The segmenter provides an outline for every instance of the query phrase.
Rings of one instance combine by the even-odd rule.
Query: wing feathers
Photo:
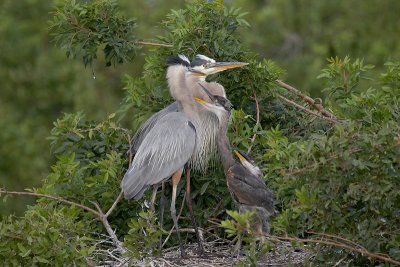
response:
[[[196,138],[195,130],[189,124],[189,120],[186,115],[180,112],[172,112],[162,117],[153,127],[144,138],[133,160],[130,168],[125,175],[122,181],[121,186],[127,199],[133,198],[136,199],[140,198],[144,191],[143,189],[160,182],[170,177],[173,173],[182,168],[187,161],[191,158],[194,150]]]

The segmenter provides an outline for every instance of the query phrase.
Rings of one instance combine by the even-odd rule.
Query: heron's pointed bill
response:
[[[214,95],[210,93],[208,89],[207,89],[200,83],[198,83],[209,97],[212,101],[215,99]]]
[[[206,76],[223,71],[230,69],[232,69],[242,67],[248,65],[248,63],[242,62],[216,62],[214,63],[209,63],[204,65],[202,69],[190,68],[191,72],[196,76]]]
[[[238,150],[234,150],[234,152],[241,162],[242,161],[246,161],[245,156],[244,158]]]

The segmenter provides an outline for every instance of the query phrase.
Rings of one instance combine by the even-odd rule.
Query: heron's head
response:
[[[234,152],[239,159],[241,164],[254,175],[258,177],[262,177],[262,173],[260,169],[255,163],[247,154],[242,151],[238,150],[234,150]]]
[[[233,106],[231,102],[225,97],[224,96],[216,95],[211,94],[207,88],[203,85],[200,82],[199,84],[201,87],[209,97],[212,103],[213,104],[217,106],[222,106],[226,112],[230,112]]]
[[[224,117],[228,117],[226,115],[230,110],[232,105],[229,100],[221,96],[213,96],[216,98],[211,98],[212,102],[210,103],[209,103],[204,100],[200,98],[194,98],[196,101],[204,107],[211,112],[212,112],[218,117],[219,121],[222,121]]]
[[[177,66],[181,65],[189,68],[190,66],[190,62],[188,58],[186,56],[179,54],[180,55],[175,55],[168,58],[167,63],[168,66]]]
[[[192,61],[189,70],[194,76],[198,76],[205,79],[208,75],[220,72],[229,69],[237,68],[242,67],[246,65],[248,65],[248,63],[240,62],[216,62],[215,60],[203,55],[196,55],[195,59]]]

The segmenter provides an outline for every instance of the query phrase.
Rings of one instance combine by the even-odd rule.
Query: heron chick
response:
[[[260,170],[249,158],[245,153],[236,151],[235,152],[239,157],[241,164],[238,163],[233,159],[231,147],[227,135],[227,131],[229,123],[230,112],[231,108],[226,108],[224,112],[220,115],[220,128],[217,139],[218,150],[223,166],[228,188],[236,207],[239,212],[252,211],[253,209],[256,213],[254,218],[253,228],[260,235],[264,232],[269,233],[269,218],[276,213],[274,206],[274,194],[266,185],[262,178],[262,174]],[[232,107],[229,101],[223,97],[212,95],[204,86],[203,89],[215,103],[217,102],[223,105]]]

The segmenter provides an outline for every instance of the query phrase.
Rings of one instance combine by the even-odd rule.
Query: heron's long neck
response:
[[[227,132],[229,121],[229,117],[230,113],[229,113],[223,117],[221,121],[220,129],[218,134],[217,141],[218,150],[224,169],[225,174],[229,169],[229,168],[233,166],[235,162],[233,158],[231,148],[228,137],[227,136]]]
[[[188,90],[186,77],[187,67],[180,65],[175,65],[169,67],[167,71],[167,78],[171,96],[178,102],[178,106],[179,110],[187,115],[191,119],[192,123],[193,121],[196,125],[199,121],[196,103],[193,96],[191,90]]]

